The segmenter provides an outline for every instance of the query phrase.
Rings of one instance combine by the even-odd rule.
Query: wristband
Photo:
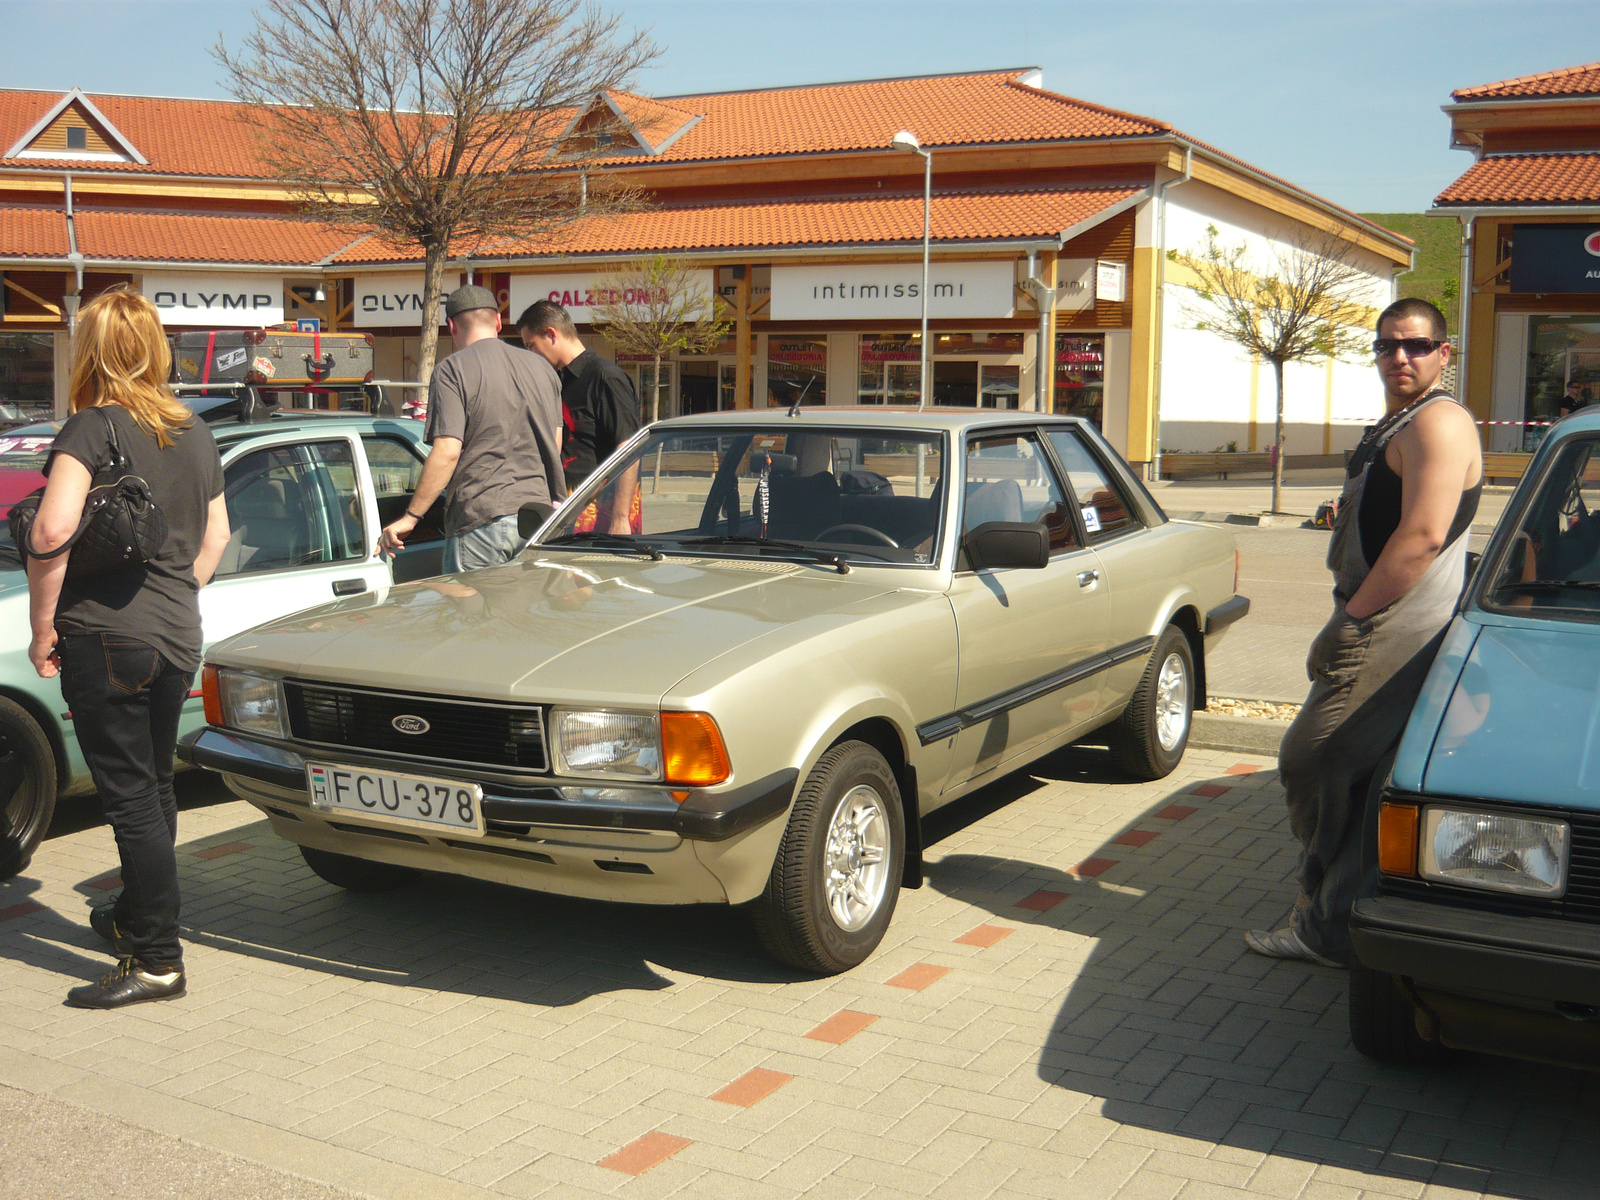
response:
[[[411,512],[408,506],[404,515],[410,518],[415,522],[421,522],[422,517]]]

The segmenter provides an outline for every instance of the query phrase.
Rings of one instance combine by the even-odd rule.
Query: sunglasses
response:
[[[1372,344],[1372,350],[1378,358],[1391,357],[1403,348],[1409,358],[1419,358],[1432,354],[1447,342],[1443,340],[1415,337],[1413,338],[1378,338]]]

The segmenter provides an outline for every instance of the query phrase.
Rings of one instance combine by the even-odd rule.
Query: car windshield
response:
[[[791,430],[769,426],[660,428],[585,484],[570,511],[538,541],[542,545],[586,546],[626,552],[626,547],[707,557],[778,557],[870,565],[926,565],[937,560],[943,498],[944,436],[936,432],[813,427]]]
[[[1600,437],[1574,437],[1561,447],[1494,566],[1492,581],[1483,594],[1483,606],[1499,612],[1562,619],[1590,621],[1600,619]]]

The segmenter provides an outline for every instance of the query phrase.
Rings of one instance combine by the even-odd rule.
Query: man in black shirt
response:
[[[639,403],[632,381],[617,365],[584,348],[567,310],[552,301],[542,300],[530,305],[517,320],[524,347],[542,356],[561,375],[564,430],[562,457],[568,491],[576,489],[613,451],[640,428]],[[631,514],[637,490],[636,468],[607,489],[597,530],[625,535],[633,532]]]

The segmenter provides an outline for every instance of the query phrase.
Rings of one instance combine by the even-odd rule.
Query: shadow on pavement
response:
[[[1002,918],[1061,931],[1063,956],[1084,959],[1037,1059],[1042,1080],[1101,1099],[1103,1116],[1124,1125],[1406,1180],[1439,1185],[1540,1200],[1594,1195],[1600,1172],[1600,1075],[1467,1055],[1445,1069],[1411,1070],[1382,1067],[1358,1054],[1348,1040],[1344,971],[1263,959],[1244,950],[1242,929],[1279,925],[1292,902],[1294,853],[1274,772],[1222,777],[1170,792],[1072,868],[1003,857],[929,851],[929,885]],[[1005,780],[937,815],[938,841],[992,811],[1000,795],[1043,785],[1042,780],[1122,783],[1105,754],[1074,747],[1034,764],[1030,778]]]

